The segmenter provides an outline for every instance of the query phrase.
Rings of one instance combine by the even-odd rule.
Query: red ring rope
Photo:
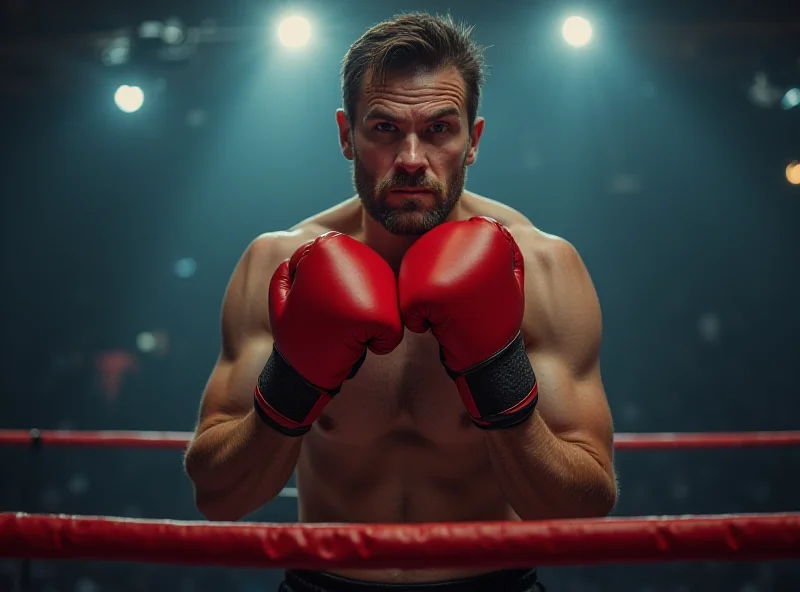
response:
[[[193,435],[189,432],[108,431],[29,430],[0,430],[0,445],[29,445],[36,443],[52,446],[161,448],[185,449]],[[762,447],[795,446],[800,445],[800,431],[759,432],[673,433],[652,433],[646,434],[622,433],[615,435],[615,449],[620,450],[645,450]]]
[[[0,445],[21,445],[42,444],[51,446],[147,448],[162,448],[185,449],[194,434],[187,432],[118,431],[82,431],[60,430],[34,430],[0,430]]]
[[[800,557],[800,513],[711,516],[592,519],[527,522],[443,523],[395,525],[376,525],[212,523],[136,520],[108,517],[79,517],[15,514],[0,514],[0,557],[22,558],[103,560],[271,568],[283,567],[308,569],[353,568],[406,568],[476,566],[499,568],[545,565],[681,561],[686,560],[725,561],[768,560]]]

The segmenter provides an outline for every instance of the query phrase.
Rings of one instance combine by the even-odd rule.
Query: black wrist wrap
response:
[[[308,432],[311,426],[327,403],[340,391],[341,386],[331,390],[315,386],[303,378],[288,362],[274,345],[272,353],[258,379],[254,394],[254,407],[259,416],[266,424],[283,434],[295,437],[300,436]],[[363,363],[367,349],[353,367],[348,379],[353,377]]]
[[[535,375],[525,350],[524,341],[521,332],[514,340],[496,354],[482,363],[460,372],[455,372],[449,369],[444,360],[444,352],[440,349],[441,361],[449,375],[455,382],[461,397],[476,426],[482,429],[502,429],[512,427],[522,423],[531,416],[538,401],[538,389]]]

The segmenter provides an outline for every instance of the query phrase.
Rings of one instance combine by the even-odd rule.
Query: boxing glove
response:
[[[530,417],[538,400],[536,378],[525,351],[521,328],[524,311],[524,261],[518,246],[506,228],[490,218],[475,217],[468,220],[441,224],[418,239],[407,252],[401,263],[398,280],[400,306],[404,324],[411,332],[422,333],[430,329],[440,345],[440,357],[475,425],[484,429],[505,428],[520,424]]]
[[[379,355],[391,352],[402,340],[403,329],[398,306],[396,279],[391,268],[377,253],[349,236],[330,231],[298,248],[289,260],[282,263],[272,276],[269,288],[269,315],[274,341],[273,351],[255,387],[255,409],[264,422],[284,434],[295,437],[305,434],[324,408],[339,391],[344,381],[354,376],[365,359],[367,349]]]

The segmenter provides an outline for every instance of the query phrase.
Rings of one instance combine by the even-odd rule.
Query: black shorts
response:
[[[402,584],[369,582],[350,579],[322,572],[315,572],[292,570],[286,571],[284,579],[277,592],[398,592],[402,591],[421,592],[545,592],[544,586],[537,582],[536,569],[517,569],[515,570],[502,570],[467,578],[431,583]]]

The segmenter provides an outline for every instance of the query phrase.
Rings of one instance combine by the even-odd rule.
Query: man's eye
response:
[[[384,132],[388,132],[395,131],[397,128],[393,125],[387,122],[381,122],[375,125],[375,129],[378,131]]]
[[[443,123],[439,122],[432,125],[430,129],[435,133],[441,133],[445,132],[449,130],[449,126],[445,123]]]

